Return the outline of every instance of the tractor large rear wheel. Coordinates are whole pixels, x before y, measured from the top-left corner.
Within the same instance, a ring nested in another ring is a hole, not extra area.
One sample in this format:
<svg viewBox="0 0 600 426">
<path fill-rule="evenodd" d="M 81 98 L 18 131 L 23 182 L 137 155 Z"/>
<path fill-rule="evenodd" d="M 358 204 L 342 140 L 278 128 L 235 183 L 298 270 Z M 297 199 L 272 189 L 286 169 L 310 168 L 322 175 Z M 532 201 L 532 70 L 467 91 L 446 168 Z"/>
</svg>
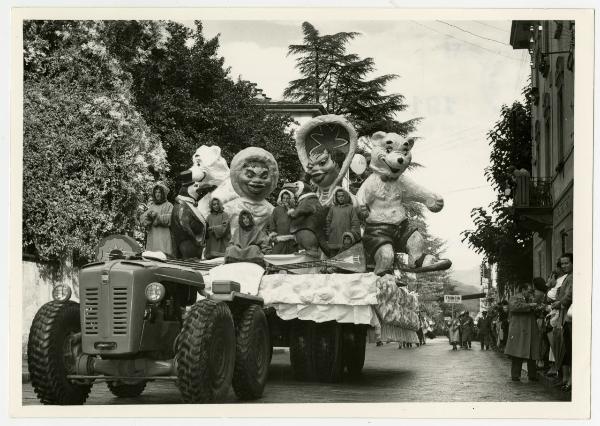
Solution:
<svg viewBox="0 0 600 426">
<path fill-rule="evenodd" d="M 234 322 L 228 306 L 223 302 L 204 299 L 193 305 L 184 320 L 181 332 L 176 341 L 177 385 L 182 395 L 183 401 L 187 403 L 206 403 L 219 401 L 227 397 L 230 387 L 234 369 L 236 345 Z"/>
<path fill-rule="evenodd" d="M 364 366 L 366 346 L 366 337 L 367 331 L 366 326 L 362 325 L 348 324 L 344 324 L 343 329 L 343 354 L 344 364 L 348 372 L 351 377 L 356 377 L 360 375 Z"/>
<path fill-rule="evenodd" d="M 263 393 L 267 378 L 271 355 L 270 335 L 266 317 L 261 306 L 251 305 L 236 318 L 236 335 L 237 341 L 235 366 L 232 384 L 236 395 L 243 400 L 250 400 L 260 398 Z"/>
<path fill-rule="evenodd" d="M 294 379 L 301 381 L 307 381 L 314 380 L 315 376 L 315 372 L 313 347 L 313 343 L 315 323 L 311 321 L 294 320 L 290 326 L 290 361 L 293 373 Z"/>
<path fill-rule="evenodd" d="M 334 321 L 330 321 L 324 323 L 316 324 L 313 345 L 315 368 L 317 379 L 322 382 L 333 383 L 339 382 L 342 378 L 344 365 L 343 359 L 342 346 L 343 341 L 342 336 L 342 325 Z"/>
<path fill-rule="evenodd" d="M 64 302 L 53 301 L 43 305 L 35 315 L 30 330 L 27 350 L 28 360 L 28 365 L 32 386 L 39 399 L 43 404 L 54 405 L 79 405 L 85 402 L 90 392 L 92 385 L 71 381 L 66 376 L 75 373 L 76 358 L 81 354 L 81 333 L 79 304 L 72 301 Z"/>
</svg>

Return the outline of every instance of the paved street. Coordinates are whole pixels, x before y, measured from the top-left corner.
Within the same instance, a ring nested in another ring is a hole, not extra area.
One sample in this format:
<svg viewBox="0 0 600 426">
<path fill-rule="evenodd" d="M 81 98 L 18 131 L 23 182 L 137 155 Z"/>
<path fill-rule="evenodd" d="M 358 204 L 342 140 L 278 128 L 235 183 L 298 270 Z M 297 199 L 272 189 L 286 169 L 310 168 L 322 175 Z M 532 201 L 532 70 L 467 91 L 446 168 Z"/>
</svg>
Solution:
<svg viewBox="0 0 600 426">
<path fill-rule="evenodd" d="M 445 337 L 428 341 L 425 346 L 398 350 L 398 345 L 393 342 L 377 348 L 373 343 L 367 346 L 366 362 L 362 377 L 356 380 L 335 384 L 305 383 L 292 381 L 288 352 L 274 354 L 269 378 L 264 397 L 257 403 L 291 403 L 358 402 L 442 402 L 545 401 L 565 400 L 565 395 L 538 382 L 529 382 L 524 376 L 521 382 L 512 382 L 509 375 L 510 365 L 508 358 L 494 351 L 481 351 L 476 341 L 472 349 L 453 352 Z M 156 382 L 149 384 L 143 395 L 137 398 L 115 398 L 108 391 L 105 384 L 98 384 L 93 389 L 87 404 L 171 404 L 180 402 L 178 391 L 173 382 Z M 39 404 L 30 384 L 25 383 L 24 388 L 23 405 Z M 236 403 L 235 396 L 232 391 L 227 402 Z"/>
</svg>

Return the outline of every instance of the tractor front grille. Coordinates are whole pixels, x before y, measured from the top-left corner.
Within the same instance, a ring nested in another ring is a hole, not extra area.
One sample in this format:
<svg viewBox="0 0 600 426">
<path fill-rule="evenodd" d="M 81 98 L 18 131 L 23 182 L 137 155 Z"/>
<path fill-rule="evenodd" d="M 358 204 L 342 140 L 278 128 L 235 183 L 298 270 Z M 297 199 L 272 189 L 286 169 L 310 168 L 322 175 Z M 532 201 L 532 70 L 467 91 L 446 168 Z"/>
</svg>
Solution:
<svg viewBox="0 0 600 426">
<path fill-rule="evenodd" d="M 97 335 L 99 326 L 98 322 L 99 298 L 99 288 L 98 287 L 94 288 L 86 288 L 84 295 L 85 299 L 84 304 L 84 333 L 88 335 Z"/>
<path fill-rule="evenodd" d="M 113 335 L 122 335 L 127 334 L 128 324 L 128 314 L 129 296 L 130 296 L 128 287 L 112 287 L 111 290 L 112 312 L 112 331 Z"/>
</svg>

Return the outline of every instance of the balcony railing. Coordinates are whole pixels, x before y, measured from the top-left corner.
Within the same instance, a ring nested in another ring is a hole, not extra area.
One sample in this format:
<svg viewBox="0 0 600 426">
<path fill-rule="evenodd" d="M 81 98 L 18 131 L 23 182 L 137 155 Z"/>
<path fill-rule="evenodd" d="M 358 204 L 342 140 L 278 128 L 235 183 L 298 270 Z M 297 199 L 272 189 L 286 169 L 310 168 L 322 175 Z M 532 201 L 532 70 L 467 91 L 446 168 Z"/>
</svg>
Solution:
<svg viewBox="0 0 600 426">
<path fill-rule="evenodd" d="M 552 189 L 552 182 L 551 178 L 534 178 L 527 176 L 516 176 L 516 182 L 515 195 L 513 201 L 515 208 L 552 208 L 553 204 Z"/>
</svg>

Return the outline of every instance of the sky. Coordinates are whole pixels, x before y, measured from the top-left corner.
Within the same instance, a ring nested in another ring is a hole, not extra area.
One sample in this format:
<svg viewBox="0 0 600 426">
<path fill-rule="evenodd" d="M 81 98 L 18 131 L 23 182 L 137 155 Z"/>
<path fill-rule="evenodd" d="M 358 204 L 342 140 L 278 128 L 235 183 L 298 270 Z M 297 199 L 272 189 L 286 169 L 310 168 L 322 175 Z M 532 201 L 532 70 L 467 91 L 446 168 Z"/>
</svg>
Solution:
<svg viewBox="0 0 600 426">
<path fill-rule="evenodd" d="M 446 256 L 452 260 L 456 270 L 466 270 L 477 266 L 483 259 L 461 242 L 460 232 L 474 227 L 470 217 L 471 208 L 488 205 L 496 197 L 484 175 L 484 169 L 489 163 L 490 149 L 485 135 L 499 118 L 501 106 L 522 99 L 521 90 L 526 85 L 529 74 L 529 55 L 526 50 L 513 50 L 509 43 L 511 21 L 340 21 L 310 21 L 323 35 L 344 31 L 356 31 L 362 34 L 348 44 L 348 51 L 364 57 L 373 57 L 377 69 L 373 75 L 398 74 L 398 78 L 388 84 L 387 92 L 402 94 L 409 107 L 397 116 L 402 121 L 417 117 L 423 118 L 414 135 L 420 137 L 413 149 L 413 160 L 425 166 L 410 173 L 418 182 L 441 194 L 446 201 L 442 212 L 427 215 L 431 233 L 447 241 Z M 302 43 L 301 21 L 203 21 L 205 37 L 220 35 L 220 53 L 224 58 L 233 78 L 241 77 L 254 82 L 273 100 L 280 100 L 288 82 L 300 76 L 295 67 L 295 57 L 287 55 L 288 45 Z"/>
</svg>

